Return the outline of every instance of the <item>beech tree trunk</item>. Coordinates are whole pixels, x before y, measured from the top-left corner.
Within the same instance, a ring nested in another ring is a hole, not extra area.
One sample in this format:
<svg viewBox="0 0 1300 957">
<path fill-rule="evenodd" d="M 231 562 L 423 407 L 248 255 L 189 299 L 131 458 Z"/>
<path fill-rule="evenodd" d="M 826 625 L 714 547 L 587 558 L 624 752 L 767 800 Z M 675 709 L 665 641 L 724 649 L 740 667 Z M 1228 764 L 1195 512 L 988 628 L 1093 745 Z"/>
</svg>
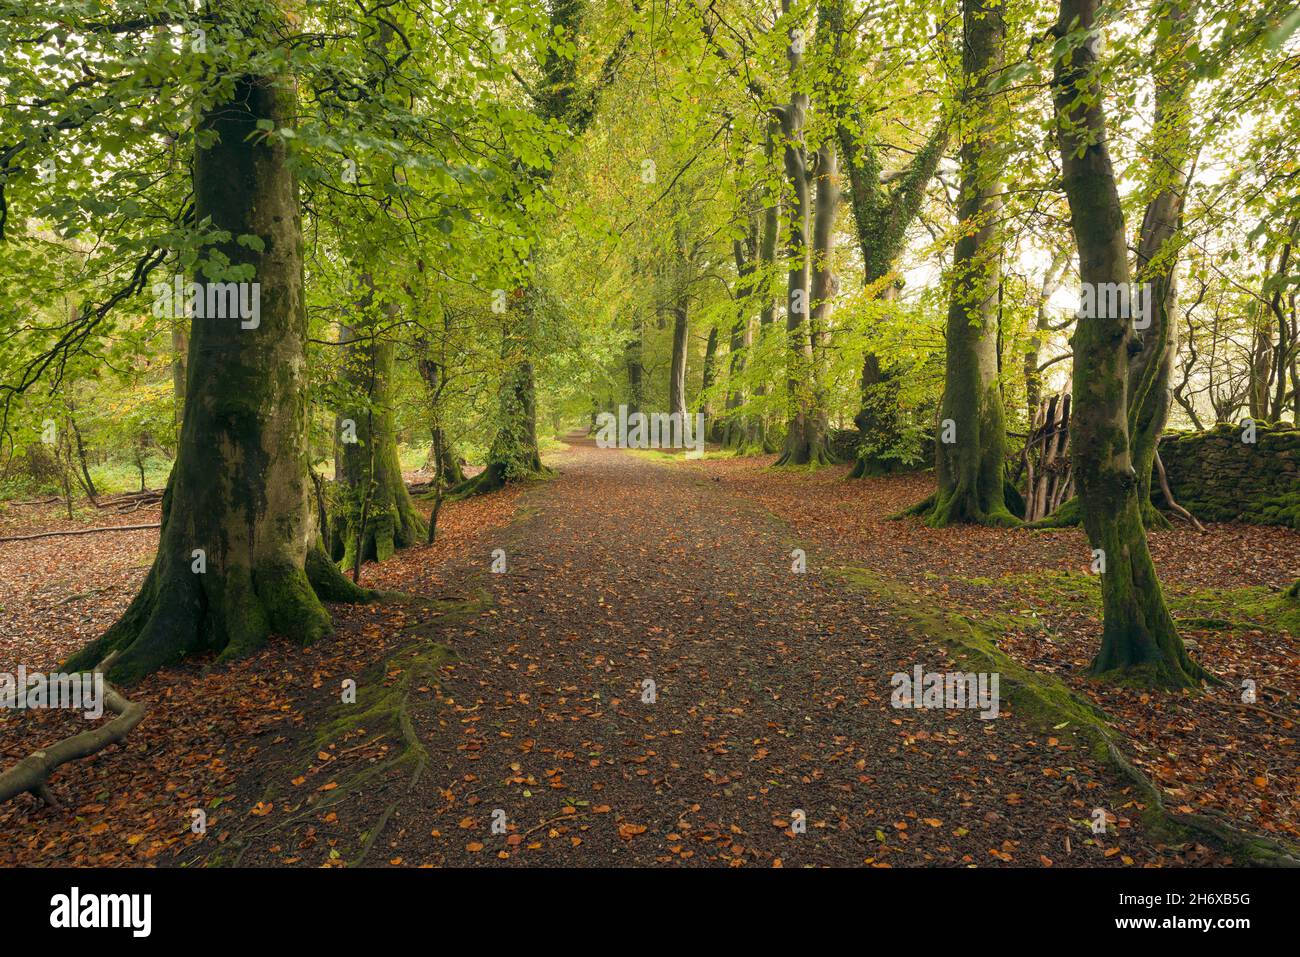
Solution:
<svg viewBox="0 0 1300 957">
<path fill-rule="evenodd" d="M 927 519 L 934 528 L 957 522 L 1005 526 L 1019 524 L 1007 507 L 1004 490 L 1006 440 L 1004 410 L 999 379 L 999 323 L 997 295 L 1001 278 L 998 218 L 1002 208 L 997 106 L 986 88 L 1002 69 L 1005 25 L 998 0 L 965 0 L 963 7 L 963 131 L 961 147 L 962 178 L 959 239 L 955 242 L 951 296 L 947 320 L 945 382 L 936 447 L 937 490 Z"/>
<path fill-rule="evenodd" d="M 391 394 L 394 360 L 394 344 L 370 331 L 340 326 L 340 340 L 343 345 L 344 376 L 349 386 L 349 393 L 362 401 L 337 420 L 335 455 L 336 502 L 330 531 L 331 557 L 346 570 L 354 567 L 357 561 L 385 561 L 397 549 L 421 543 L 426 533 L 425 523 L 416 510 L 403 480 L 396 439 Z M 368 291 L 363 302 L 363 313 L 374 297 Z M 351 420 L 352 429 L 343 429 L 344 420 Z"/>
<path fill-rule="evenodd" d="M 548 470 L 542 465 L 537 441 L 535 372 L 533 362 L 537 332 L 533 313 L 534 291 L 531 283 L 523 290 L 518 340 L 523 344 L 519 359 L 513 359 L 500 393 L 501 423 L 489 451 L 485 471 L 456 488 L 458 494 L 485 493 L 501 487 L 506 481 L 545 474 Z M 533 96 L 535 113 L 546 122 L 564 124 L 576 139 L 591 123 L 600 90 L 614 83 L 631 38 L 630 32 L 623 35 L 605 59 L 594 87 L 584 91 L 578 89 L 576 52 L 564 49 L 579 37 L 587 10 L 582 0 L 549 0 L 548 17 L 554 42 L 548 45 L 541 64 L 543 81 Z M 518 164 L 521 181 L 519 185 L 520 194 L 543 187 L 552 177 L 554 163 L 528 165 L 521 160 Z"/>
<path fill-rule="evenodd" d="M 1172 620 L 1150 555 L 1140 509 L 1140 483 L 1133 466 L 1128 419 L 1128 381 L 1130 357 L 1136 352 L 1131 315 L 1079 317 L 1073 339 L 1075 360 L 1071 445 L 1078 496 L 1089 541 L 1104 565 L 1100 575 L 1104 617 L 1101 647 L 1090 669 L 1096 676 L 1116 672 L 1138 681 L 1175 687 L 1192 685 L 1207 674 L 1190 659 Z M 1127 289 L 1130 279 L 1123 212 L 1107 145 L 1103 96 L 1096 65 L 1098 0 L 1062 0 L 1055 35 L 1085 37 L 1055 62 L 1053 82 L 1063 180 L 1079 252 L 1081 279 L 1086 284 L 1118 283 Z"/>
<path fill-rule="evenodd" d="M 747 423 L 735 412 L 744 405 L 744 393 L 738 381 L 744 370 L 746 353 L 752 343 L 752 315 L 750 311 L 751 298 L 754 292 L 755 259 L 758 241 L 757 224 L 752 217 L 745 239 L 733 239 L 733 252 L 738 277 L 736 293 L 737 313 L 730 332 L 728 371 L 728 390 L 725 404 L 726 416 L 723 441 L 729 449 L 743 446 L 748 430 Z"/>
<path fill-rule="evenodd" d="M 684 294 L 673 306 L 673 340 L 668 388 L 670 414 L 686 414 L 686 370 L 689 341 L 689 307 L 687 299 Z"/>
<path fill-rule="evenodd" d="M 109 677 L 128 682 L 191 653 L 216 649 L 225 659 L 255 649 L 273 632 L 306 644 L 330 631 L 331 619 L 319 598 L 360 599 L 367 594 L 351 585 L 324 556 L 314 522 L 308 468 L 304 343 L 307 335 L 298 188 L 282 140 L 268 138 L 258 130 L 258 120 L 268 120 L 275 129 L 293 126 L 295 93 L 289 79 L 273 76 L 234 77 L 228 100 L 204 116 L 194 162 L 195 216 L 232 237 L 215 247 L 234 265 L 249 265 L 260 288 L 260 323 L 245 329 L 238 318 L 192 320 L 186 398 L 178 455 L 164 495 L 159 549 L 147 578 L 127 611 L 104 635 L 71 657 L 67 669 L 87 669 L 121 648 Z M 262 252 L 237 243 L 234 238 L 252 234 L 263 240 Z"/>
<path fill-rule="evenodd" d="M 782 207 L 779 196 L 773 195 L 764 210 L 759 249 L 759 260 L 757 281 L 760 293 L 759 342 L 765 342 L 775 321 L 776 300 L 769 283 L 779 238 Z M 756 415 L 751 422 L 747 444 L 760 448 L 766 452 L 775 451 L 775 443 L 769 431 L 769 423 L 765 415 Z M 768 385 L 761 381 L 754 391 L 757 396 L 764 397 L 768 395 Z M 770 128 L 767 144 L 769 163 L 774 149 L 773 137 Z"/>
<path fill-rule="evenodd" d="M 628 414 L 641 412 L 644 400 L 644 388 L 643 384 L 644 372 L 644 320 L 640 314 L 635 314 L 632 321 L 633 336 L 626 345 L 625 358 L 628 376 L 629 390 Z"/>
<path fill-rule="evenodd" d="M 791 101 L 779 108 L 780 130 L 784 148 L 783 162 L 790 198 L 786 252 L 788 263 L 787 294 L 787 396 L 789 407 L 785 445 L 777 465 L 823 464 L 831 461 L 826 442 L 826 416 L 819 407 L 813 327 L 810 314 L 813 300 L 811 281 L 809 238 L 814 229 L 811 192 L 812 180 L 803 136 L 810 97 L 801 88 L 802 61 L 801 46 L 792 41 L 787 44 L 787 57 L 792 85 Z M 784 0 L 782 10 L 789 11 L 790 3 Z M 833 215 L 834 197 L 828 197 Z M 826 241 L 834 234 L 828 231 Z"/>
</svg>

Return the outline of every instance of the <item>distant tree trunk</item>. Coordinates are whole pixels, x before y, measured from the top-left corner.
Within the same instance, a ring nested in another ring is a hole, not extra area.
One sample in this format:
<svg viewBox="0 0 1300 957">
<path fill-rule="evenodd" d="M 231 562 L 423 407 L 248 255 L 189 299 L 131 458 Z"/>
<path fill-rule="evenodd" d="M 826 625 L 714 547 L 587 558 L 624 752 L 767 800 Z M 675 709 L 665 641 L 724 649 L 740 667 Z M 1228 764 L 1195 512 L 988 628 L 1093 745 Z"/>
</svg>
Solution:
<svg viewBox="0 0 1300 957">
<path fill-rule="evenodd" d="M 1140 333 L 1140 349 L 1133 358 L 1128 372 L 1129 412 L 1133 463 L 1139 482 L 1139 499 L 1146 528 L 1169 528 L 1169 522 L 1151 504 L 1151 486 L 1157 445 L 1168 420 L 1174 359 L 1177 351 L 1177 255 L 1191 155 L 1189 114 L 1192 69 L 1182 49 L 1194 36 L 1194 20 L 1188 9 L 1195 0 L 1162 0 L 1157 16 L 1168 29 L 1160 32 L 1154 52 L 1155 118 L 1151 138 L 1152 179 L 1155 192 L 1147 206 L 1138 240 L 1137 277 L 1151 326 Z"/>
<path fill-rule="evenodd" d="M 1273 351 L 1266 304 L 1255 311 L 1252 321 L 1251 361 L 1247 399 L 1248 414 L 1251 419 L 1264 420 L 1269 419 L 1269 388 L 1273 373 Z M 1267 261 L 1265 273 L 1272 273 L 1272 256 Z"/>
<path fill-rule="evenodd" d="M 809 239 L 813 214 L 810 171 L 804 137 L 809 98 L 801 85 L 803 61 L 800 45 L 790 41 L 786 48 L 792 87 L 791 99 L 779 111 L 781 137 L 784 144 L 783 164 L 790 197 L 789 224 L 786 243 L 788 267 L 787 290 L 787 399 L 789 406 L 785 444 L 777 465 L 821 464 L 830 460 L 826 445 L 824 416 L 817 405 L 816 373 L 810 312 L 812 300 Z M 789 11 L 790 0 L 783 0 L 782 10 Z"/>
<path fill-rule="evenodd" d="M 899 284 L 888 281 L 905 244 L 907 230 L 918 214 L 926 192 L 948 145 L 949 131 L 946 119 L 939 119 L 926 142 L 898 174 L 886 177 L 877 145 L 866 136 L 872 128 L 855 106 L 852 78 L 841 71 L 840 65 L 851 59 L 854 32 L 846 27 L 844 0 L 827 0 L 823 7 L 826 27 L 835 35 L 835 55 L 832 59 L 833 85 L 838 89 L 832 103 L 841 155 L 847 174 L 855 231 L 864 266 L 864 285 L 874 288 L 877 300 L 894 301 Z M 878 453 L 900 443 L 903 422 L 896 403 L 898 387 L 896 372 L 882 363 L 879 355 L 870 350 L 864 354 L 860 382 L 862 404 L 854 419 L 860 435 L 858 456 L 851 475 L 856 478 L 888 472 L 893 462 Z"/>
<path fill-rule="evenodd" d="M 71 432 L 75 440 L 75 446 L 83 485 L 88 497 L 93 502 L 97 499 L 98 492 L 89 471 L 86 450 L 82 434 L 73 415 L 69 413 L 68 419 Z"/>
<path fill-rule="evenodd" d="M 417 360 L 417 367 L 424 382 L 429 408 L 430 451 L 426 459 L 425 470 L 432 469 L 446 487 L 453 487 L 466 481 L 454 444 L 441 424 L 442 418 L 442 393 L 445 386 L 443 366 L 429 354 L 427 341 L 423 345 L 423 352 Z"/>
<path fill-rule="evenodd" d="M 625 354 L 629 385 L 628 414 L 641 412 L 644 401 L 644 320 L 638 312 L 633 317 L 633 336 L 626 345 Z"/>
<path fill-rule="evenodd" d="M 1071 434 L 1072 457 L 1085 529 L 1102 567 L 1103 631 L 1100 650 L 1090 667 L 1093 675 L 1120 671 L 1144 681 L 1171 686 L 1190 686 L 1207 674 L 1190 659 L 1167 608 L 1149 551 L 1139 501 L 1140 484 L 1131 459 L 1127 397 L 1128 363 L 1134 347 L 1131 316 L 1080 317 L 1074 335 L 1074 389 Z M 1053 32 L 1060 39 L 1077 30 L 1090 31 L 1085 40 L 1056 59 L 1053 84 L 1063 181 L 1079 253 L 1082 283 L 1089 284 L 1117 283 L 1128 289 L 1130 277 L 1122 206 L 1106 142 L 1103 93 L 1096 64 L 1098 0 L 1061 0 L 1060 15 Z"/>
<path fill-rule="evenodd" d="M 329 537 L 333 551 L 331 557 L 345 568 L 354 568 L 358 561 L 385 561 L 395 550 L 422 542 L 426 529 L 410 497 L 402 475 L 394 428 L 392 391 L 394 342 L 378 337 L 373 330 L 340 326 L 345 379 L 353 396 L 364 396 L 364 403 L 338 415 L 335 443 L 335 479 L 339 492 Z M 367 288 L 360 311 L 368 311 L 374 298 L 367 275 L 362 281 Z M 344 431 L 344 421 L 350 420 L 353 427 Z"/>
<path fill-rule="evenodd" d="M 689 303 L 684 293 L 673 307 L 673 339 L 669 383 L 669 412 L 673 414 L 686 414 L 686 370 L 689 341 Z"/>
<path fill-rule="evenodd" d="M 431 441 L 428 464 L 441 475 L 443 484 L 448 487 L 452 487 L 466 480 L 454 443 L 448 437 L 444 429 L 437 426 L 430 426 L 430 437 Z"/>
<path fill-rule="evenodd" d="M 726 419 L 723 441 L 728 448 L 736 448 L 744 445 L 747 425 L 735 411 L 744 405 L 744 395 L 739 380 L 745 368 L 745 355 L 752 342 L 751 300 L 754 292 L 755 259 L 758 242 L 758 226 L 752 217 L 744 239 L 733 239 L 733 253 L 738 277 L 736 291 L 737 314 L 730 332 L 729 349 L 728 387 L 725 405 Z"/>
<path fill-rule="evenodd" d="M 115 625 L 64 664 L 70 670 L 89 668 L 115 649 L 122 649 L 109 677 L 127 682 L 184 656 L 211 648 L 228 657 L 251 651 L 274 632 L 305 644 L 327 633 L 332 623 L 319 597 L 356 600 L 368 594 L 349 584 L 318 548 L 308 480 L 305 351 L 307 318 L 304 304 L 302 242 L 298 188 L 282 140 L 258 134 L 259 119 L 278 129 L 294 126 L 295 90 L 285 76 L 233 77 L 227 98 L 204 115 L 194 161 L 195 218 L 232 237 L 215 248 L 233 264 L 252 266 L 260 288 L 260 324 L 252 329 L 236 321 L 193 320 L 184 418 L 176 462 L 164 494 L 160 543 L 154 563 L 138 595 Z M 235 242 L 247 234 L 263 239 L 263 252 Z"/>
<path fill-rule="evenodd" d="M 1290 276 L 1293 246 L 1288 240 L 1282 244 L 1278 252 L 1277 266 L 1272 277 L 1275 283 L 1272 293 L 1268 298 L 1268 307 L 1275 320 L 1277 331 L 1277 340 L 1273 350 L 1272 366 L 1275 371 L 1272 402 L 1267 418 L 1273 422 L 1281 421 L 1287 407 L 1288 393 L 1287 383 L 1289 374 L 1294 389 L 1297 379 L 1297 358 L 1300 353 L 1300 331 L 1294 324 L 1296 306 L 1295 277 Z M 1294 218 L 1284 224 L 1282 235 L 1293 237 L 1300 226 L 1300 220 Z"/>
<path fill-rule="evenodd" d="M 1000 220 L 1002 187 L 998 175 L 1003 163 L 998 142 L 998 105 L 986 89 L 1002 68 L 1005 25 L 998 0 L 963 0 L 963 72 L 961 157 L 962 177 L 959 237 L 954 248 L 952 289 L 947 321 L 945 382 L 936 447 L 937 491 L 929 506 L 921 505 L 932 527 L 942 527 L 958 522 L 1006 526 L 1019 524 L 1005 504 L 1006 431 L 999 375 L 999 321 L 997 296 L 1001 278 Z"/>
<path fill-rule="evenodd" d="M 717 376 L 717 357 L 719 333 L 716 324 L 710 328 L 707 341 L 703 367 L 702 391 L 706 398 L 702 409 L 706 417 L 706 431 L 709 441 L 716 442 L 721 441 L 721 424 L 713 411 L 711 398 L 707 398 Z"/>
<path fill-rule="evenodd" d="M 770 278 L 776 259 L 776 252 L 779 238 L 782 207 L 779 198 L 774 195 L 764 211 L 759 248 L 759 260 L 757 282 L 760 291 L 759 342 L 765 342 L 775 321 L 776 302 L 770 287 Z M 752 420 L 747 444 L 761 448 L 765 451 L 775 451 L 767 420 L 764 415 L 756 415 Z M 767 382 L 761 382 L 756 386 L 755 395 L 765 397 L 768 393 Z M 773 137 L 769 135 L 767 148 L 770 157 L 773 151 Z"/>
<path fill-rule="evenodd" d="M 537 441 L 535 372 L 532 360 L 538 335 L 534 307 L 536 289 L 531 282 L 523 290 L 519 341 L 523 344 L 517 355 L 504 356 L 510 364 L 500 395 L 501 423 L 490 448 L 485 470 L 456 489 L 458 494 L 485 493 L 500 488 L 505 482 L 545 474 Z M 549 124 L 563 124 L 576 139 L 594 119 L 598 93 L 615 82 L 632 37 L 630 31 L 623 34 L 603 62 L 595 86 L 584 91 L 578 89 L 578 57 L 566 48 L 580 37 L 588 7 L 582 0 L 551 0 L 546 6 L 553 42 L 547 45 L 541 64 L 542 82 L 532 100 L 538 117 Z M 552 162 L 530 165 L 521 160 L 517 165 L 521 176 L 519 195 L 548 184 L 555 168 Z"/>
<path fill-rule="evenodd" d="M 1042 373 L 1040 366 L 1042 349 L 1048 335 L 1052 330 L 1049 304 L 1052 297 L 1060 288 L 1069 263 L 1069 251 L 1061 251 L 1054 259 L 1044 276 L 1040 292 L 1034 329 L 1029 338 L 1029 344 L 1024 356 L 1024 373 L 1026 389 L 1026 407 L 1029 420 L 1032 421 L 1042 400 Z"/>
</svg>

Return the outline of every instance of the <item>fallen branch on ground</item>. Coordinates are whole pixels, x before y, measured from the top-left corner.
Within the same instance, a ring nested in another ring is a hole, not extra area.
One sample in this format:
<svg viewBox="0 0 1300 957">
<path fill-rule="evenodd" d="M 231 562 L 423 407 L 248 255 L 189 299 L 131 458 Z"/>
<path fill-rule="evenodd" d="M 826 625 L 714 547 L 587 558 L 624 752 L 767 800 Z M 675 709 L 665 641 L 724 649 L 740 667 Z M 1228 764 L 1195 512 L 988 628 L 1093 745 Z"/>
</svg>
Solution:
<svg viewBox="0 0 1300 957">
<path fill-rule="evenodd" d="M 53 531 L 20 536 L 5 537 L 0 538 L 0 542 L 26 541 L 49 537 L 82 535 L 103 532 L 150 529 L 161 527 L 161 523 L 151 523 L 149 524 L 97 527 L 84 529 Z"/>
<path fill-rule="evenodd" d="M 48 778 L 56 769 L 64 764 L 90 756 L 115 743 L 121 743 L 129 733 L 145 716 L 148 708 L 142 703 L 129 701 L 105 681 L 104 686 L 104 707 L 116 715 L 112 720 L 98 727 L 67 737 L 49 748 L 37 751 L 0 775 L 0 804 L 21 793 L 30 793 L 42 800 L 46 805 L 54 806 L 58 803 L 48 786 Z M 108 670 L 117 656 L 116 652 L 98 666 L 97 673 Z"/>
</svg>

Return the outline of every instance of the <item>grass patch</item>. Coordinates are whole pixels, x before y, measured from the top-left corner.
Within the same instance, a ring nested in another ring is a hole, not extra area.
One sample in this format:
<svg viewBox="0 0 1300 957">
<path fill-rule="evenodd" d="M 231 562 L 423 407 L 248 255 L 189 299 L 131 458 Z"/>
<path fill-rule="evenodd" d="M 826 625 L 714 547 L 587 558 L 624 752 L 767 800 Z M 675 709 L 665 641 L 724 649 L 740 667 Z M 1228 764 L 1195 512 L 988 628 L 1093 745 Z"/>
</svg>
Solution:
<svg viewBox="0 0 1300 957">
<path fill-rule="evenodd" d="M 1230 589 L 1197 589 L 1166 585 L 1164 589 L 1167 603 L 1178 625 L 1189 629 L 1223 630 L 1258 628 L 1300 636 L 1300 602 L 1266 586 L 1252 586 Z M 965 583 L 984 588 L 1008 589 L 1032 604 L 1101 616 L 1100 577 L 1077 572 L 1051 570 L 1038 572 L 1009 574 L 997 578 L 977 577 L 962 579 Z"/>
</svg>

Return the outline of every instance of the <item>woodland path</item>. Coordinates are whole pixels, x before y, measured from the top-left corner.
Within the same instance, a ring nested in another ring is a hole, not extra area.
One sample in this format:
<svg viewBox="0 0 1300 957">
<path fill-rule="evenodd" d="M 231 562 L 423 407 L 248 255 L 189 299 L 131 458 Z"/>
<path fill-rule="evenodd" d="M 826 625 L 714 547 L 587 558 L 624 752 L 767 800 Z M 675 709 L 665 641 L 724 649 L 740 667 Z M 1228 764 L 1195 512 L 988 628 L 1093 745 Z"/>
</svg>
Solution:
<svg viewBox="0 0 1300 957">
<path fill-rule="evenodd" d="M 702 472 L 572 438 L 557 477 L 526 492 L 522 516 L 458 558 L 467 577 L 486 570 L 494 547 L 506 550 L 507 572 L 476 575 L 493 596 L 492 607 L 453 631 L 454 665 L 443 669 L 437 694 L 419 697 L 412 720 L 431 758 L 417 789 L 396 784 L 360 802 L 371 811 L 390 801 L 383 837 L 367 861 L 460 865 L 681 863 L 723 865 L 1120 864 L 1120 854 L 1140 864 L 1161 854 L 1120 811 L 1121 834 L 1092 843 L 1085 822 L 1092 806 L 1120 807 L 1131 800 L 1110 775 L 1012 715 L 984 722 L 975 712 L 892 709 L 890 676 L 919 662 L 929 670 L 955 670 L 936 643 L 908 633 L 889 612 L 816 572 L 792 573 L 788 532 L 774 516 L 725 492 Z M 806 834 L 789 827 L 795 808 L 806 812 Z M 655 681 L 656 702 L 642 702 L 643 680 Z M 492 833 L 493 813 L 503 810 L 507 833 Z"/>
</svg>

